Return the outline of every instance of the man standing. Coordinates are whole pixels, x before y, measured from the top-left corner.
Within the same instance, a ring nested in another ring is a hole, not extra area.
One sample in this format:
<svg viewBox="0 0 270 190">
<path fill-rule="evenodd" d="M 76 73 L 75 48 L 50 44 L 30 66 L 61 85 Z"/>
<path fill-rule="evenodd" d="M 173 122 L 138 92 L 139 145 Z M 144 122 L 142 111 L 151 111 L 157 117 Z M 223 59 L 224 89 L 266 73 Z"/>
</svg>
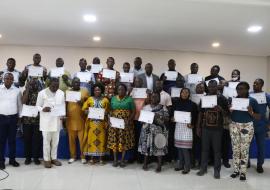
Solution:
<svg viewBox="0 0 270 190">
<path fill-rule="evenodd" d="M 156 75 L 152 73 L 153 69 L 153 67 L 151 63 L 147 63 L 145 66 L 145 73 L 139 75 L 138 77 L 142 79 L 143 83 L 142 87 L 145 88 L 146 88 L 151 91 L 153 91 L 155 89 L 156 81 L 159 80 L 159 77 Z"/>
<path fill-rule="evenodd" d="M 8 59 L 6 64 L 7 68 L 0 72 L 0 84 L 3 84 L 4 83 L 4 79 L 3 79 L 5 74 L 8 73 L 12 73 L 14 78 L 14 80 L 13 85 L 17 87 L 18 89 L 20 85 L 19 80 L 19 76 L 20 78 L 21 73 L 15 69 L 16 64 L 16 60 L 14 58 L 10 58 Z"/>
<path fill-rule="evenodd" d="M 19 163 L 15 161 L 16 149 L 16 137 L 18 117 L 18 114 L 20 114 L 22 106 L 21 101 L 21 94 L 19 89 L 14 86 L 13 85 L 13 74 L 7 72 L 4 76 L 4 84 L 0 86 L 0 122 L 0 169 L 5 169 L 5 151 L 6 143 L 8 140 L 9 154 L 9 164 L 15 167 L 19 167 Z"/>
<path fill-rule="evenodd" d="M 199 67 L 197 63 L 192 63 L 190 66 L 191 73 L 185 76 L 185 87 L 189 88 L 191 93 L 192 94 L 196 94 L 196 88 L 197 84 L 199 84 L 201 82 L 203 82 L 203 77 L 199 75 L 198 76 L 198 71 Z M 201 81 L 196 82 L 198 83 L 194 83 L 192 81 L 192 83 L 187 79 L 189 79 L 189 75 L 196 75 L 201 78 Z"/>
<path fill-rule="evenodd" d="M 45 168 L 51 168 L 53 164 L 57 166 L 61 166 L 61 162 L 57 160 L 57 150 L 59 141 L 60 129 L 62 122 L 60 117 L 56 116 L 51 113 L 54 107 L 62 105 L 66 104 L 65 103 L 65 99 L 64 92 L 60 90 L 59 89 L 59 79 L 57 78 L 51 78 L 50 82 L 49 87 L 39 92 L 36 105 L 40 113 L 40 130 L 42 131 L 43 139 L 43 150 L 44 164 Z"/>
<path fill-rule="evenodd" d="M 144 70 L 141 66 L 142 64 L 142 58 L 140 57 L 136 57 L 134 61 L 134 68 L 129 72 L 133 72 L 134 73 L 134 77 L 138 76 L 142 74 L 144 74 L 145 71 Z"/>
</svg>

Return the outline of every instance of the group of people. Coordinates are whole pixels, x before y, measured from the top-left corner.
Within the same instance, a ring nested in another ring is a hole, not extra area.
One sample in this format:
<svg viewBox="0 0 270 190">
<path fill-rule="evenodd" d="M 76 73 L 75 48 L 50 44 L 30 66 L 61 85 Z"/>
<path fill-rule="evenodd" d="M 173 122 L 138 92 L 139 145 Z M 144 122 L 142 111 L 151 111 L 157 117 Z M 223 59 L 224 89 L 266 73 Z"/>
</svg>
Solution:
<svg viewBox="0 0 270 190">
<path fill-rule="evenodd" d="M 64 60 L 60 58 L 56 59 L 56 68 L 63 68 L 62 74 L 57 76 L 50 70 L 41 65 L 41 55 L 36 53 L 33 57 L 33 64 L 27 65 L 21 73 L 15 69 L 16 61 L 12 58 L 7 59 L 6 68 L 0 74 L 0 169 L 5 169 L 5 148 L 8 141 L 9 155 L 9 164 L 17 168 L 19 164 L 15 159 L 16 155 L 16 134 L 18 123 L 22 124 L 24 141 L 25 164 L 30 165 L 33 160 L 36 165 L 41 164 L 40 157 L 43 149 L 43 160 L 45 168 L 63 165 L 57 158 L 57 153 L 60 131 L 63 128 L 67 130 L 70 155 L 69 164 L 75 162 L 77 158 L 76 142 L 78 138 L 80 147 L 80 159 L 83 164 L 104 164 L 110 155 L 113 161 L 112 166 L 117 167 L 125 167 L 127 163 L 126 158 L 143 164 L 142 168 L 148 171 L 148 164 L 157 160 L 156 172 L 161 172 L 163 163 L 175 161 L 175 171 L 180 171 L 184 174 L 188 174 L 192 168 L 198 168 L 197 176 L 204 176 L 211 161 L 214 166 L 214 178 L 219 179 L 222 162 L 227 169 L 231 167 L 229 163 L 230 151 L 232 146 L 233 170 L 231 177 L 246 181 L 246 173 L 249 166 L 249 151 L 251 140 L 255 138 L 258 152 L 257 173 L 263 173 L 263 168 L 265 149 L 265 139 L 269 124 L 266 107 L 270 107 L 270 96 L 263 92 L 264 80 L 259 78 L 254 81 L 252 91 L 248 83 L 240 80 L 240 71 L 236 69 L 232 71 L 231 79 L 227 81 L 219 75 L 220 67 L 215 64 L 211 69 L 210 75 L 204 78 L 198 73 L 199 67 L 197 63 L 192 63 L 190 67 L 191 73 L 184 76 L 176 71 L 176 62 L 172 58 L 168 62 L 168 69 L 160 77 L 154 74 L 152 64 L 148 63 L 142 69 L 142 58 L 135 57 L 133 70 L 128 62 L 123 63 L 123 72 L 114 71 L 115 61 L 113 57 L 108 57 L 105 68 L 101 67 L 98 71 L 94 71 L 94 67 L 101 66 L 99 57 L 95 57 L 91 65 L 87 65 L 86 59 L 80 59 L 79 63 L 80 71 L 72 75 L 64 69 Z M 243 110 L 234 109 L 232 105 L 236 98 L 248 100 L 248 106 Z M 202 97 L 216 97 L 216 102 L 210 107 L 204 106 Z M 188 113 L 190 121 L 179 122 L 176 113 Z M 149 121 L 141 118 L 142 112 L 153 113 L 153 119 Z M 25 108 L 37 110 L 37 114 L 32 116 L 23 114 Z M 132 73 L 134 79 L 128 82 L 123 80 L 123 73 Z M 123 127 L 113 125 L 112 118 L 120 119 L 125 123 Z M 251 94 L 260 94 L 264 93 L 265 101 L 259 101 Z M 66 114 L 54 115 L 55 110 L 62 108 L 64 104 Z M 68 100 L 68 94 L 79 94 L 79 98 L 74 101 Z M 33 75 L 32 68 L 41 69 L 42 74 L 38 76 Z M 106 79 L 105 70 L 113 71 L 115 76 Z M 100 113 L 100 118 L 93 117 L 93 110 Z M 146 93 L 135 94 L 138 89 Z M 229 87 L 232 93 L 225 95 Z M 85 72 L 90 80 L 85 80 Z"/>
</svg>

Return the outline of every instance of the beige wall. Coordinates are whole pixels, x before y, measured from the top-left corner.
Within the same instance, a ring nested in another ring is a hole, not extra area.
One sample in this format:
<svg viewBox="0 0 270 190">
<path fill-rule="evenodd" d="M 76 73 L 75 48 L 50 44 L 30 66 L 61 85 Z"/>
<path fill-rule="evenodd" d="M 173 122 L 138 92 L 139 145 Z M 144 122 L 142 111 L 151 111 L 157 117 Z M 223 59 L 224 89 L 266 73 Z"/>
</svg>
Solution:
<svg viewBox="0 0 270 190">
<path fill-rule="evenodd" d="M 96 48 L 84 48 L 62 47 L 55 47 L 17 46 L 6 46 L 2 45 L 0 48 L 0 62 L 2 63 L 1 68 L 5 65 L 7 58 L 14 57 L 17 61 L 17 67 L 21 70 L 26 65 L 32 63 L 32 57 L 34 53 L 40 53 L 42 56 L 42 64 L 47 67 L 53 67 L 55 63 L 55 59 L 58 57 L 64 58 L 65 62 L 65 67 L 72 73 L 76 72 L 79 68 L 78 63 L 79 59 L 85 57 L 89 64 L 94 56 L 100 57 L 102 63 L 105 64 L 107 56 L 113 56 L 116 61 L 115 69 L 120 70 L 123 62 L 127 61 L 133 63 L 134 58 L 140 55 L 143 59 L 143 63 L 151 62 L 154 66 L 154 73 L 160 75 L 163 71 L 167 69 L 167 61 L 171 58 L 175 59 L 177 63 L 177 70 L 186 75 L 189 71 L 189 67 L 192 62 L 197 62 L 199 65 L 199 73 L 204 76 L 208 75 L 211 66 L 217 64 L 221 66 L 221 75 L 228 79 L 230 78 L 231 71 L 236 68 L 241 71 L 242 80 L 245 80 L 252 84 L 255 78 L 260 77 L 264 79 L 266 83 L 266 87 L 270 90 L 270 88 L 267 81 L 269 81 L 268 73 L 270 73 L 270 58 L 265 57 L 247 56 L 239 56 L 215 54 L 211 54 L 191 52 L 164 51 L 150 50 L 126 49 Z"/>
</svg>

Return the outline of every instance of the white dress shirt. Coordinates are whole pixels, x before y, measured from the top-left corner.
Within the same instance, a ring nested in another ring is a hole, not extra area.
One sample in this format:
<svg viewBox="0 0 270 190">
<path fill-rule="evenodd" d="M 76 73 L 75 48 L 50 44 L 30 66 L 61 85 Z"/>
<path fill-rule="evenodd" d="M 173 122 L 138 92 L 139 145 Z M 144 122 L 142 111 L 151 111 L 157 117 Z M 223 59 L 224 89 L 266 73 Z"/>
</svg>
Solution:
<svg viewBox="0 0 270 190">
<path fill-rule="evenodd" d="M 163 91 L 162 91 L 160 93 L 160 104 L 167 107 L 172 105 L 171 97 L 167 92 Z"/>
<path fill-rule="evenodd" d="M 151 90 L 152 92 L 153 90 L 153 75 L 152 74 L 149 76 L 145 74 L 147 83 L 147 89 Z"/>
<path fill-rule="evenodd" d="M 20 90 L 16 87 L 12 85 L 8 90 L 5 86 L 6 85 L 0 85 L 0 114 L 3 115 L 7 115 L 5 116 L 19 114 L 21 113 L 22 105 L 21 98 L 22 96 Z"/>
<path fill-rule="evenodd" d="M 40 131 L 52 132 L 59 131 L 61 126 L 61 122 L 60 117 L 54 116 L 52 116 L 50 112 L 43 112 L 43 108 L 48 107 L 52 108 L 53 106 L 58 105 L 65 104 L 65 99 L 64 92 L 60 90 L 57 90 L 55 93 L 51 92 L 49 88 L 47 88 L 39 92 L 37 100 L 36 105 L 40 113 Z"/>
</svg>

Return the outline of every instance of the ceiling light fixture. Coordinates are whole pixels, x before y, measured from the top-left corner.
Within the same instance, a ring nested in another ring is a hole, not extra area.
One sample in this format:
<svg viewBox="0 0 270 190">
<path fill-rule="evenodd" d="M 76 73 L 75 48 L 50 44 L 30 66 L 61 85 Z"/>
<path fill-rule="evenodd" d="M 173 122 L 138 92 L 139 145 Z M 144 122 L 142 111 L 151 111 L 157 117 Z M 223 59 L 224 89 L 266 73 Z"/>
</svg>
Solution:
<svg viewBox="0 0 270 190">
<path fill-rule="evenodd" d="M 249 26 L 247 29 L 248 32 L 252 33 L 256 33 L 261 31 L 262 30 L 262 26 L 256 25 L 251 25 L 253 26 Z"/>
<path fill-rule="evenodd" d="M 216 47 L 214 48 L 220 47 L 220 43 L 218 42 L 214 42 L 213 44 L 212 42 L 212 47 Z"/>
<path fill-rule="evenodd" d="M 93 41 L 100 41 L 101 39 L 102 38 L 98 36 L 94 36 L 93 39 Z"/>
<path fill-rule="evenodd" d="M 83 16 L 84 21 L 89 23 L 93 23 L 96 22 L 97 19 L 95 15 L 87 14 Z"/>
</svg>

